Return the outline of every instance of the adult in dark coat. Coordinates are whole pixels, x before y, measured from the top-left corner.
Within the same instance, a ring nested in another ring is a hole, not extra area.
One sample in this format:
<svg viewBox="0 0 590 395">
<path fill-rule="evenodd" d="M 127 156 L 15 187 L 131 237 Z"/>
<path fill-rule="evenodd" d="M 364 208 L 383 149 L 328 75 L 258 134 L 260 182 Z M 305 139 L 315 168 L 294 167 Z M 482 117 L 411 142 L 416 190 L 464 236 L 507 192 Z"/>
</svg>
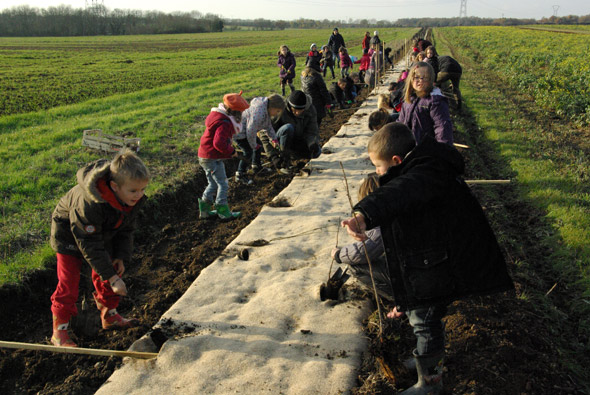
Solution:
<svg viewBox="0 0 590 395">
<path fill-rule="evenodd" d="M 273 126 L 277 132 L 277 136 L 280 146 L 281 154 L 284 162 L 282 168 L 288 169 L 292 158 L 295 157 L 309 159 L 316 158 L 320 155 L 321 151 L 316 111 L 312 103 L 311 97 L 300 90 L 295 90 L 288 98 L 287 105 L 280 118 Z"/>
<path fill-rule="evenodd" d="M 317 115 L 317 124 L 320 125 L 322 120 L 326 115 L 327 106 L 331 106 L 332 101 L 331 96 L 320 73 L 310 67 L 306 67 L 302 72 L 301 81 L 301 89 L 303 92 L 311 97 L 313 106 L 315 107 Z"/>
<path fill-rule="evenodd" d="M 439 86 L 445 82 L 450 80 L 452 85 L 453 93 L 455 94 L 457 102 L 457 108 L 461 108 L 462 100 L 461 93 L 459 87 L 460 81 L 462 74 L 462 68 L 458 62 L 453 58 L 449 56 L 438 56 L 439 67 L 439 71 L 437 75 L 436 81 L 436 85 Z"/>
<path fill-rule="evenodd" d="M 340 47 L 346 47 L 345 42 L 343 36 L 339 32 L 338 28 L 334 28 L 333 32 L 330 37 L 327 45 L 331 48 L 333 55 L 334 59 L 340 69 L 340 64 L 339 51 Z"/>
</svg>

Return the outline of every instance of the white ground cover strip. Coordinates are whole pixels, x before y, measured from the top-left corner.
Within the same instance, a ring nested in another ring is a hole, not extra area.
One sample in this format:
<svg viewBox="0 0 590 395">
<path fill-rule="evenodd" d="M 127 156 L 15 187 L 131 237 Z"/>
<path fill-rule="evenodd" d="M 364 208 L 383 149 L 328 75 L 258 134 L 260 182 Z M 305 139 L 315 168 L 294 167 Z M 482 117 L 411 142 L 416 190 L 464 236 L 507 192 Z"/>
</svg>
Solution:
<svg viewBox="0 0 590 395">
<path fill-rule="evenodd" d="M 335 245 L 338 231 L 340 246 L 352 242 L 343 228 L 339 229 L 339 220 L 349 217 L 350 209 L 340 162 L 344 165 L 352 199 L 356 204 L 358 187 L 365 176 L 374 171 L 365 148 L 372 133 L 368 128 L 368 115 L 377 109 L 377 93 L 386 92 L 387 83 L 397 78 L 398 72 L 387 75 L 386 87 L 379 87 L 340 130 L 323 148 L 324 154 L 311 162 L 312 172 L 309 177 L 296 177 L 275 199 L 287 199 L 291 207 L 264 207 L 256 219 L 251 222 L 227 248 L 222 256 L 204 269 L 187 291 L 162 317 L 156 327 L 170 323 L 195 329 L 180 333 L 164 343 L 157 358 L 152 360 L 127 360 L 96 393 L 101 394 L 224 394 L 235 393 L 258 394 L 344 394 L 355 385 L 362 354 L 368 346 L 362 332 L 362 321 L 370 312 L 369 301 L 351 298 L 340 302 L 320 300 L 320 285 L 326 282 L 331 261 L 330 252 Z M 237 259 L 236 252 L 246 247 L 238 244 L 264 238 L 271 243 L 258 247 L 248 247 L 250 256 L 248 261 Z M 140 350 L 144 336 L 133 349 Z M 332 274 L 339 265 L 334 263 Z M 355 284 L 351 278 L 346 284 Z"/>
</svg>

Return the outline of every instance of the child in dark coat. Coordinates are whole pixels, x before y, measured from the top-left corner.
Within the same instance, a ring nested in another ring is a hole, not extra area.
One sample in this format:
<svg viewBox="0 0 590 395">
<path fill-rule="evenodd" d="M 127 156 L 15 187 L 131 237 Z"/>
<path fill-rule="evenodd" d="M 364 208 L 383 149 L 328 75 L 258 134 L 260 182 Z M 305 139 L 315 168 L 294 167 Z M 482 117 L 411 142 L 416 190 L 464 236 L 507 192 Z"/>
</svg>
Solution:
<svg viewBox="0 0 590 395">
<path fill-rule="evenodd" d="M 310 67 L 319 72 L 321 72 L 321 64 L 322 55 L 317 49 L 316 43 L 312 43 L 310 47 L 310 51 L 307 56 L 305 66 Z"/>
<path fill-rule="evenodd" d="M 116 311 L 121 297 L 127 295 L 127 287 L 121 278 L 125 270 L 125 265 L 131 260 L 133 245 L 132 233 L 135 228 L 136 217 L 145 200 L 144 192 L 150 178 L 149 172 L 141 160 L 129 149 L 118 154 L 112 161 L 98 160 L 79 170 L 77 174 L 78 184 L 69 191 L 59 202 L 52 215 L 50 244 L 57 254 L 57 267 L 58 285 L 51 298 L 51 309 L 53 316 L 53 333 L 51 341 L 55 346 L 77 347 L 67 334 L 70 317 L 77 315 L 76 302 L 78 298 L 80 277 L 83 261 L 87 262 L 92 268 L 92 281 L 95 289 L 94 300 L 100 312 L 103 329 L 126 329 L 138 324 L 137 320 L 124 318 Z"/>
<path fill-rule="evenodd" d="M 206 130 L 201 137 L 198 153 L 199 163 L 205 172 L 208 184 L 202 196 L 198 201 L 199 209 L 199 219 L 218 217 L 223 220 L 228 220 L 240 217 L 241 212 L 232 212 L 229 208 L 227 200 L 228 182 L 223 161 L 232 157 L 238 157 L 232 143 L 233 136 L 241 131 L 241 113 L 250 107 L 248 103 L 240 94 L 231 93 L 224 96 L 222 103 L 212 109 L 205 121 Z M 212 209 L 214 203 L 216 211 Z"/>
<path fill-rule="evenodd" d="M 334 68 L 334 56 L 332 51 L 330 47 L 328 46 L 322 46 L 322 53 L 321 51 L 322 56 L 321 61 L 320 60 L 324 79 L 326 77 L 326 73 L 327 69 L 331 69 L 332 79 L 336 78 L 335 77 Z"/>
<path fill-rule="evenodd" d="M 312 98 L 312 103 L 316 110 L 317 122 L 318 126 L 320 125 L 322 120 L 325 116 L 327 111 L 331 111 L 331 96 L 321 75 L 321 74 L 311 67 L 306 67 L 303 71 L 301 77 L 301 90 Z"/>
<path fill-rule="evenodd" d="M 385 126 L 372 136 L 368 145 L 369 156 L 379 175 L 379 188 L 354 206 L 355 216 L 341 222 L 354 239 L 360 241 L 366 239 L 365 230 L 380 227 L 396 307 L 387 316 L 394 319 L 404 313 L 408 316 L 417 340 L 413 355 L 419 381 L 404 394 L 440 393 L 443 388 L 442 379 L 445 337 L 442 319 L 446 314 L 448 304 L 460 298 L 514 289 L 501 250 L 480 205 L 461 176 L 464 170 L 463 158 L 454 147 L 438 142 L 427 136 L 417 146 L 410 130 L 402 123 L 392 123 Z"/>
<path fill-rule="evenodd" d="M 292 93 L 295 89 L 293 84 L 293 80 L 295 77 L 295 70 L 296 62 L 295 57 L 290 50 L 286 45 L 282 45 L 279 50 L 278 54 L 278 58 L 277 65 L 280 69 L 279 73 L 281 90 L 282 90 L 282 95 L 285 96 L 285 85 L 288 84 Z"/>
</svg>

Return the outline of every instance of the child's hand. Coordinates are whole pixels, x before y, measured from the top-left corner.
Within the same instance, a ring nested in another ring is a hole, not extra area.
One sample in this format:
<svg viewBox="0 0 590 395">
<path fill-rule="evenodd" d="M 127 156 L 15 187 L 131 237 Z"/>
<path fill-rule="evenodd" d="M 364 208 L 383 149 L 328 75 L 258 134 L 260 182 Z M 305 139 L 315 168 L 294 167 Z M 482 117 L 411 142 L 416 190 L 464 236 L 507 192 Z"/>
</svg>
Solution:
<svg viewBox="0 0 590 395">
<path fill-rule="evenodd" d="M 124 282 L 118 275 L 114 275 L 108 280 L 111 287 L 113 291 L 114 292 L 118 295 L 122 296 L 126 296 L 127 294 L 127 290 L 126 286 Z"/>
<path fill-rule="evenodd" d="M 114 269 L 119 277 L 122 277 L 125 271 L 125 267 L 122 259 L 116 259 L 114 260 L 113 261 L 113 265 Z"/>
<path fill-rule="evenodd" d="M 350 218 L 341 222 L 341 226 L 346 228 L 348 234 L 356 240 L 359 241 L 363 241 L 367 239 L 367 237 L 364 233 L 366 229 L 365 219 L 363 215 L 358 212 L 355 217 Z"/>
<path fill-rule="evenodd" d="M 401 317 L 405 314 L 403 312 L 399 312 L 397 309 L 397 307 L 394 307 L 394 309 L 388 313 L 387 313 L 386 317 L 392 319 L 396 319 Z"/>
<path fill-rule="evenodd" d="M 331 258 L 334 259 L 335 259 L 337 253 L 339 252 L 340 248 L 336 247 L 331 250 Z"/>
</svg>

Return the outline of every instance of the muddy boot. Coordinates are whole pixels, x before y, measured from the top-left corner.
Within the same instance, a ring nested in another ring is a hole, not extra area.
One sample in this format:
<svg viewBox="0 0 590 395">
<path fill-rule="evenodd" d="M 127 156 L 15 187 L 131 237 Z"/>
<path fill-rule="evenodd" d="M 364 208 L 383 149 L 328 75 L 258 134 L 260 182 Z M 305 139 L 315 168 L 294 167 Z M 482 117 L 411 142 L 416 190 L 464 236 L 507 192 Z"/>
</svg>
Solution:
<svg viewBox="0 0 590 395">
<path fill-rule="evenodd" d="M 122 329 L 126 329 L 140 325 L 138 319 L 127 319 L 123 317 L 117 312 L 116 308 L 110 309 L 100 303 L 97 299 L 96 292 L 93 294 L 95 302 L 97 307 L 100 311 L 100 315 L 103 329 L 107 330 Z"/>
<path fill-rule="evenodd" d="M 72 341 L 69 336 L 68 331 L 69 324 L 69 320 L 65 321 L 61 320 L 53 314 L 53 333 L 51 338 L 51 342 L 54 346 L 69 347 L 77 347 L 77 344 Z"/>
<path fill-rule="evenodd" d="M 205 200 L 199 199 L 198 198 L 199 214 L 199 218 L 201 219 L 205 219 L 214 217 L 217 213 L 215 210 L 212 210 L 212 203 L 209 202 Z"/>
<path fill-rule="evenodd" d="M 285 97 L 285 85 L 283 84 L 281 84 L 282 96 Z"/>
<path fill-rule="evenodd" d="M 442 373 L 443 369 L 444 351 L 434 354 L 419 356 L 416 355 L 416 351 L 414 351 L 415 362 L 418 376 L 418 380 L 415 385 L 401 393 L 403 395 L 433 395 L 440 394 L 443 389 Z"/>
<path fill-rule="evenodd" d="M 241 217 L 241 212 L 232 212 L 227 204 L 223 205 L 219 205 L 217 208 L 217 213 L 218 217 L 222 220 L 230 220 Z"/>
</svg>

